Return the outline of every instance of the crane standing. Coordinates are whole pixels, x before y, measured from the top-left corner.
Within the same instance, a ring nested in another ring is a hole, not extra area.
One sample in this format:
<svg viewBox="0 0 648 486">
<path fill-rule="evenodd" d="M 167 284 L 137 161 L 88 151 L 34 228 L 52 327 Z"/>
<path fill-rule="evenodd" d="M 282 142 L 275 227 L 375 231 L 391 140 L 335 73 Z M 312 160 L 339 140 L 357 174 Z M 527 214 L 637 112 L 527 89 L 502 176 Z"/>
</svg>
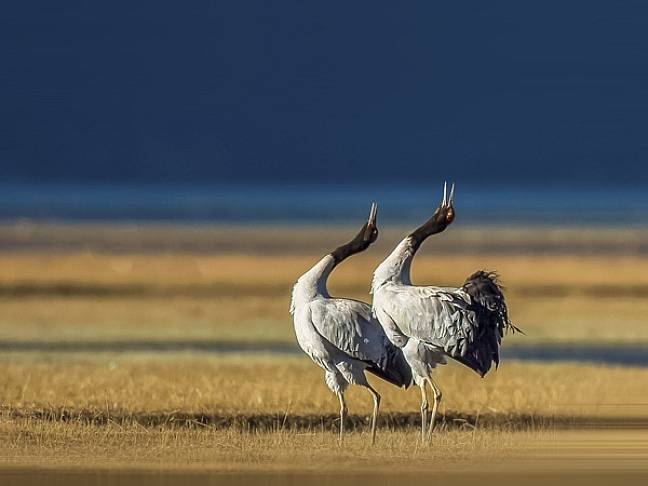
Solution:
<svg viewBox="0 0 648 486">
<path fill-rule="evenodd" d="M 324 369 L 326 385 L 337 395 L 340 405 L 340 424 L 339 435 L 342 440 L 347 409 L 344 394 L 349 384 L 356 384 L 364 387 L 371 393 L 374 404 L 371 425 L 372 444 L 375 442 L 377 417 L 380 403 L 380 395 L 368 382 L 364 372 L 368 371 L 397 386 L 408 387 L 411 383 L 412 375 L 401 350 L 389 341 L 378 321 L 373 317 L 370 305 L 356 300 L 330 297 L 326 287 L 327 278 L 335 267 L 348 256 L 364 251 L 377 239 L 378 233 L 376 222 L 377 205 L 373 203 L 369 218 L 355 238 L 325 256 L 307 272 L 299 278 L 293 289 L 290 312 L 293 316 L 296 336 L 301 349 L 317 364 Z"/>
<path fill-rule="evenodd" d="M 428 441 L 433 430 L 438 407 L 442 397 L 441 390 L 432 378 L 432 371 L 439 364 L 446 364 L 449 357 L 471 368 L 483 377 L 490 370 L 492 362 L 499 365 L 499 348 L 505 329 L 517 330 L 509 321 L 507 308 L 501 288 L 494 273 L 479 271 L 470 276 L 460 288 L 445 288 L 430 286 L 416 286 L 411 283 L 410 270 L 414 255 L 425 239 L 431 235 L 442 232 L 453 222 L 455 215 L 453 206 L 454 186 L 447 197 L 447 185 L 444 186 L 443 200 L 430 219 L 400 242 L 390 255 L 375 270 L 372 284 L 373 310 L 391 342 L 403 350 L 404 356 L 411 368 L 414 381 L 421 389 L 421 436 L 425 441 L 428 406 L 426 383 L 432 388 L 434 399 L 428 434 Z"/>
</svg>

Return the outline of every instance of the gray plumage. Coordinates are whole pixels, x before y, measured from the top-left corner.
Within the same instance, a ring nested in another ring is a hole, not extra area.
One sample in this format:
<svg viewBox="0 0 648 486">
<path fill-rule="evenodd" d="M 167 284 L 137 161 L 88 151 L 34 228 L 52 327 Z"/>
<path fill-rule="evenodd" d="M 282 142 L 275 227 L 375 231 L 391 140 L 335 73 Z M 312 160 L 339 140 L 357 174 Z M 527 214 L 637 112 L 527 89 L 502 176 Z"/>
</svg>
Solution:
<svg viewBox="0 0 648 486">
<path fill-rule="evenodd" d="M 397 386 L 408 387 L 412 381 L 412 374 L 400 348 L 390 342 L 373 313 L 370 305 L 356 300 L 331 297 L 326 287 L 327 278 L 338 263 L 351 254 L 364 250 L 378 236 L 375 226 L 375 208 L 373 206 L 369 220 L 355 239 L 326 256 L 307 272 L 299 278 L 293 289 L 291 307 L 297 341 L 302 350 L 325 371 L 325 383 L 340 399 L 340 437 L 342 437 L 345 417 L 347 410 L 343 394 L 350 383 L 368 388 L 374 400 L 374 411 L 372 417 L 372 443 L 375 439 L 376 422 L 380 399 L 379 394 L 371 387 L 365 375 L 366 370 Z M 372 231 L 368 237 L 368 229 Z"/>
<path fill-rule="evenodd" d="M 402 342 L 412 338 L 418 339 L 421 345 L 458 361 L 472 369 L 482 376 L 488 372 L 492 363 L 499 364 L 499 347 L 506 328 L 510 326 L 506 305 L 499 286 L 493 275 L 485 272 L 477 272 L 469 278 L 461 288 L 443 288 L 431 286 L 418 286 L 388 283 L 377 290 L 376 314 L 382 317 L 381 321 L 390 321 L 390 326 L 400 335 L 397 341 Z M 442 364 L 440 360 L 436 360 L 429 365 Z M 425 368 L 432 369 L 434 365 Z"/>
<path fill-rule="evenodd" d="M 375 271 L 372 285 L 373 301 L 373 311 L 391 342 L 402 349 L 406 360 L 411 368 L 414 382 L 420 387 L 422 400 L 421 408 L 422 424 L 421 431 L 424 439 L 428 406 L 425 384 L 430 385 L 434 393 L 434 404 L 428 432 L 433 430 L 435 417 L 441 397 L 441 391 L 432 378 L 432 372 L 437 365 L 446 363 L 448 358 L 454 359 L 484 376 L 494 363 L 499 365 L 499 348 L 506 329 L 517 329 L 510 323 L 504 296 L 495 274 L 481 271 L 473 273 L 460 288 L 446 288 L 431 286 L 416 286 L 412 284 L 410 274 L 413 257 L 424 240 L 431 235 L 442 232 L 454 219 L 454 209 L 452 205 L 454 185 L 448 199 L 445 185 L 444 196 L 441 204 L 429 220 L 406 237 L 380 265 Z"/>
<path fill-rule="evenodd" d="M 296 331 L 301 348 L 319 365 L 332 375 L 327 381 L 333 392 L 344 391 L 349 383 L 365 385 L 366 379 L 363 372 L 367 370 L 397 386 L 406 387 L 411 383 L 411 372 L 400 350 L 388 340 L 378 321 L 374 318 L 370 305 L 356 300 L 319 296 L 301 306 L 296 306 L 294 312 Z"/>
</svg>

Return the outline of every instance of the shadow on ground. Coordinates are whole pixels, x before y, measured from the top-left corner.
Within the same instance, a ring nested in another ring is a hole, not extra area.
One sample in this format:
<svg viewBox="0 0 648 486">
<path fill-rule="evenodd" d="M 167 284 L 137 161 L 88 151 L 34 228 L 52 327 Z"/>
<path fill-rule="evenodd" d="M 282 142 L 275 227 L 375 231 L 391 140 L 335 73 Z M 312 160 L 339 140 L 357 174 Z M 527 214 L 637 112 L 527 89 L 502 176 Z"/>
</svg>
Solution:
<svg viewBox="0 0 648 486">
<path fill-rule="evenodd" d="M 84 410 L 74 411 L 67 409 L 24 409 L 6 408 L 0 412 L 0 416 L 9 419 L 28 419 L 79 423 L 100 426 L 110 424 L 116 424 L 122 426 L 135 424 L 146 427 L 173 427 L 188 428 L 205 427 L 221 429 L 237 429 L 243 431 L 273 431 L 288 430 L 315 431 L 336 430 L 339 426 L 339 417 L 334 414 L 317 415 L 267 414 L 236 414 L 228 415 L 174 412 L 166 413 L 112 413 Z M 506 413 L 491 413 L 480 415 L 465 414 L 457 412 L 448 412 L 438 418 L 440 427 L 449 430 L 464 430 L 478 428 L 509 430 L 592 428 L 619 428 L 648 429 L 648 417 L 545 416 L 541 415 Z M 379 427 L 394 430 L 418 429 L 420 425 L 420 413 L 381 413 L 378 420 Z M 347 429 L 366 429 L 370 417 L 361 415 L 348 415 L 346 423 Z"/>
</svg>

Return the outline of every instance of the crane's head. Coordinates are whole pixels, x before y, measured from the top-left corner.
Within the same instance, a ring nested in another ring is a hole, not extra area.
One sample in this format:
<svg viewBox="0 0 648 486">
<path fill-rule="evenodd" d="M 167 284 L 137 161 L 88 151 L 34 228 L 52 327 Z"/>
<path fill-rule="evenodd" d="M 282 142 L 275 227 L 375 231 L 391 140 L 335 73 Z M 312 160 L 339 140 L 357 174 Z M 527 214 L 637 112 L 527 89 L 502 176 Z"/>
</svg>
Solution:
<svg viewBox="0 0 648 486">
<path fill-rule="evenodd" d="M 343 260 L 349 256 L 366 250 L 371 244 L 377 240 L 378 234 L 378 230 L 376 225 L 377 207 L 377 203 L 372 203 L 368 220 L 362 227 L 357 235 L 348 243 L 339 247 L 331 253 L 335 260 L 336 264 Z"/>
<path fill-rule="evenodd" d="M 378 231 L 376 222 L 377 214 L 377 205 L 374 201 L 371 206 L 369 216 L 367 221 L 363 227 L 360 233 L 363 243 L 364 243 L 368 246 L 376 241 L 378 236 Z"/>
<path fill-rule="evenodd" d="M 442 231 L 455 220 L 455 211 L 453 205 L 455 185 L 453 183 L 450 190 L 449 197 L 447 191 L 447 182 L 444 182 L 443 198 L 439 206 L 436 210 L 431 219 L 431 220 L 437 228 L 437 232 Z"/>
<path fill-rule="evenodd" d="M 354 253 L 357 252 L 366 250 L 371 244 L 377 240 L 378 236 L 378 231 L 376 223 L 377 211 L 377 203 L 372 203 L 368 219 L 366 223 L 362 227 L 360 231 L 350 243 L 353 247 Z"/>
</svg>

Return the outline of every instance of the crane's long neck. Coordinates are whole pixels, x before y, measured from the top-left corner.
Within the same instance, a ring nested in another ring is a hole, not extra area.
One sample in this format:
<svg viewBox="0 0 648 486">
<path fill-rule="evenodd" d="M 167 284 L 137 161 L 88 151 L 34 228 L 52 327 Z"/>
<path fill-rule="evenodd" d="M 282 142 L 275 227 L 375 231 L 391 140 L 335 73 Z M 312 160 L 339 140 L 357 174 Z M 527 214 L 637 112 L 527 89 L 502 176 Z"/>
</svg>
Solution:
<svg viewBox="0 0 648 486">
<path fill-rule="evenodd" d="M 332 254 L 329 254 L 324 257 L 309 270 L 299 278 L 293 289 L 291 305 L 291 314 L 297 306 L 307 303 L 318 297 L 323 297 L 328 298 L 329 296 L 326 284 L 328 277 L 336 264 Z"/>
<path fill-rule="evenodd" d="M 401 283 L 407 285 L 411 285 L 410 270 L 412 260 L 416 250 L 410 235 L 401 241 L 392 252 L 375 270 L 372 285 L 372 294 L 376 291 L 379 286 L 386 282 Z"/>
<path fill-rule="evenodd" d="M 296 306 L 310 301 L 318 297 L 330 297 L 327 288 L 327 281 L 330 274 L 337 265 L 350 256 L 365 250 L 370 244 L 363 241 L 361 237 L 362 231 L 358 236 L 348 243 L 337 248 L 332 252 L 324 257 L 309 270 L 299 278 L 293 289 L 291 308 L 292 313 Z"/>
<path fill-rule="evenodd" d="M 401 283 L 405 285 L 411 285 L 411 267 L 412 261 L 418 249 L 425 239 L 433 234 L 439 233 L 445 229 L 446 225 L 438 222 L 435 214 L 433 217 L 402 240 L 387 258 L 379 265 L 374 273 L 372 285 L 372 294 L 384 283 L 388 282 Z"/>
<path fill-rule="evenodd" d="M 439 210 L 437 210 L 431 218 L 415 230 L 408 236 L 411 240 L 412 250 L 415 253 L 423 242 L 430 236 L 444 231 L 447 226 L 446 220 L 439 215 Z"/>
</svg>

